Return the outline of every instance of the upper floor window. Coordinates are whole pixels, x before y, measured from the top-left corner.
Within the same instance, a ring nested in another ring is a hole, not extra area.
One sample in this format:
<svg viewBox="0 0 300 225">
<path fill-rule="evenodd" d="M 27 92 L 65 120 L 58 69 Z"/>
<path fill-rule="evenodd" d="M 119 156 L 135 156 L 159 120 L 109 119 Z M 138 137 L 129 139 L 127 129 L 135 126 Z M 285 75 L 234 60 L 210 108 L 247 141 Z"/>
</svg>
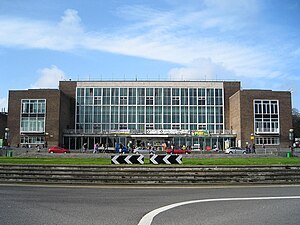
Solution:
<svg viewBox="0 0 300 225">
<path fill-rule="evenodd" d="M 22 114 L 45 114 L 46 110 L 46 100 L 44 99 L 23 99 L 22 102 Z"/>
</svg>

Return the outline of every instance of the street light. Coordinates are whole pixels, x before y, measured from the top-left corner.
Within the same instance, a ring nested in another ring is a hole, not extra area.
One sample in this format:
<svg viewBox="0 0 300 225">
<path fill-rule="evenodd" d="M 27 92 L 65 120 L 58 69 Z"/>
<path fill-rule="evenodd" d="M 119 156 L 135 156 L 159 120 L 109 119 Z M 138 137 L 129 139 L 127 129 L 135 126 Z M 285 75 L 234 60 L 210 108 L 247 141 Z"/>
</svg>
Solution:
<svg viewBox="0 0 300 225">
<path fill-rule="evenodd" d="M 6 141 L 5 145 L 8 146 L 9 146 L 9 130 L 10 130 L 7 126 L 5 129 L 5 141 Z"/>
<path fill-rule="evenodd" d="M 289 129 L 289 139 L 291 142 L 292 145 L 294 141 L 294 130 L 293 129 Z"/>
<path fill-rule="evenodd" d="M 291 154 L 292 158 L 294 154 L 294 145 L 293 147 L 294 141 L 294 130 L 293 129 L 289 129 L 289 138 L 291 145 L 290 143 Z"/>
<path fill-rule="evenodd" d="M 48 146 L 47 141 L 47 136 L 50 134 L 47 132 L 46 131 L 45 136 L 44 147 L 47 148 L 48 147 L 47 144 Z"/>
</svg>

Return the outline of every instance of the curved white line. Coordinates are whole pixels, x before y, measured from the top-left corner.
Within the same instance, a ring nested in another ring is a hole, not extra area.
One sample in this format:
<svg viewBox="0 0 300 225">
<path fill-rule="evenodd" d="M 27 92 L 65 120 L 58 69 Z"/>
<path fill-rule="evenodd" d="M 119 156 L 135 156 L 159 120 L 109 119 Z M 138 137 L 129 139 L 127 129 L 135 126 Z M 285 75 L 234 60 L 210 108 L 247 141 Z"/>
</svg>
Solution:
<svg viewBox="0 0 300 225">
<path fill-rule="evenodd" d="M 212 199 L 194 200 L 176 203 L 159 208 L 156 209 L 148 213 L 144 216 L 142 218 L 138 224 L 139 225 L 151 225 L 152 222 L 154 217 L 160 213 L 179 206 L 190 204 L 208 202 L 228 201 L 238 201 L 257 200 L 267 200 L 286 199 L 300 199 L 300 196 L 285 196 L 281 197 L 261 197 L 241 198 L 228 198 Z"/>
</svg>

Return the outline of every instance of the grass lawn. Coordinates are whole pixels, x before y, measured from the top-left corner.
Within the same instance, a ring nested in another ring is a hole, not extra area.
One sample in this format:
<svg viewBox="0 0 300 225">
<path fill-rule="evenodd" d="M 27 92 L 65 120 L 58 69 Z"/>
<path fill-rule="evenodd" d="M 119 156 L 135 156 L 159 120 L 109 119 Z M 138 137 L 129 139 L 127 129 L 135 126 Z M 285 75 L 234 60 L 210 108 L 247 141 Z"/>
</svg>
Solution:
<svg viewBox="0 0 300 225">
<path fill-rule="evenodd" d="M 182 158 L 183 165 L 259 165 L 282 164 L 300 164 L 300 157 L 291 158 L 281 157 L 276 158 L 203 158 L 205 159 L 199 158 Z M 0 163 L 21 164 L 53 164 L 88 165 L 111 165 L 111 158 L 31 158 L 9 157 L 0 157 Z M 148 158 L 145 158 L 145 165 L 151 165 Z"/>
</svg>

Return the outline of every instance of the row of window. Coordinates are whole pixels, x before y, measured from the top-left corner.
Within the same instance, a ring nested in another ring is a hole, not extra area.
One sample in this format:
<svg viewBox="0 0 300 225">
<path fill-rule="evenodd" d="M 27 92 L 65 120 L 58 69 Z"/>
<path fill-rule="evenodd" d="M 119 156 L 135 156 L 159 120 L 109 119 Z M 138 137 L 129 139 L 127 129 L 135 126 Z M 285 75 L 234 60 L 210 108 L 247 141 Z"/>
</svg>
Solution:
<svg viewBox="0 0 300 225">
<path fill-rule="evenodd" d="M 77 88 L 77 105 L 223 105 L 223 89 L 185 88 Z"/>
<path fill-rule="evenodd" d="M 115 106 L 77 106 L 77 112 L 76 123 L 109 123 L 107 122 L 115 123 L 181 123 L 223 123 L 223 107 L 209 107 L 211 106 L 203 107 L 190 107 L 184 106 L 180 107 L 174 106 L 173 107 L 167 106 L 158 106 L 154 107 L 144 106 L 131 106 L 127 107 L 119 106 L 121 107 Z"/>
<path fill-rule="evenodd" d="M 254 103 L 254 110 L 255 114 L 279 114 L 279 109 L 278 100 L 255 100 Z"/>
<path fill-rule="evenodd" d="M 258 145 L 278 145 L 280 144 L 279 139 L 279 137 L 256 137 L 255 139 L 255 143 Z"/>
<path fill-rule="evenodd" d="M 45 117 L 25 117 L 21 118 L 21 126 L 20 131 L 23 132 L 44 132 L 45 128 Z"/>
<path fill-rule="evenodd" d="M 21 105 L 22 103 L 22 114 L 45 114 L 46 112 L 46 100 L 44 99 L 23 99 Z"/>
<path fill-rule="evenodd" d="M 40 136 L 21 136 L 20 141 L 21 147 L 30 147 L 28 148 L 32 147 L 36 147 L 31 145 L 44 145 L 46 143 L 45 138 L 46 137 Z"/>
</svg>

